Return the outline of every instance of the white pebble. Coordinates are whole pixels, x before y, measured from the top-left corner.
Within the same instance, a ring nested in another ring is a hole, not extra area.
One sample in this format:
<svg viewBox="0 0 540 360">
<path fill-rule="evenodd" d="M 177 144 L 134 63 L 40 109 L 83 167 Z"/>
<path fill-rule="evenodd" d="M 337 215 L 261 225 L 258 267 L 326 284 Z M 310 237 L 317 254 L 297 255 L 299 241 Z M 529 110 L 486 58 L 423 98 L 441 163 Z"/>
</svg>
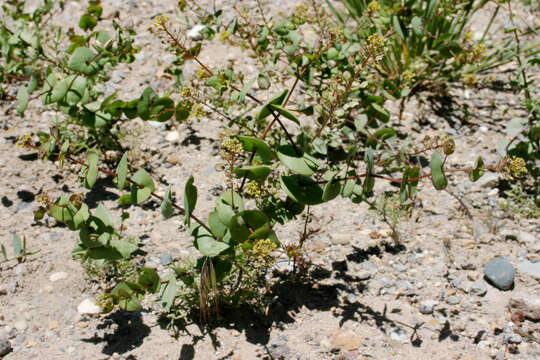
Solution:
<svg viewBox="0 0 540 360">
<path fill-rule="evenodd" d="M 80 303 L 77 308 L 78 313 L 81 314 L 97 314 L 101 312 L 101 310 L 99 306 L 95 304 L 94 300 L 90 299 L 86 299 Z"/>
<path fill-rule="evenodd" d="M 68 277 L 68 273 L 64 272 L 56 272 L 52 274 L 51 274 L 49 278 L 51 282 L 54 282 L 65 279 Z"/>
</svg>

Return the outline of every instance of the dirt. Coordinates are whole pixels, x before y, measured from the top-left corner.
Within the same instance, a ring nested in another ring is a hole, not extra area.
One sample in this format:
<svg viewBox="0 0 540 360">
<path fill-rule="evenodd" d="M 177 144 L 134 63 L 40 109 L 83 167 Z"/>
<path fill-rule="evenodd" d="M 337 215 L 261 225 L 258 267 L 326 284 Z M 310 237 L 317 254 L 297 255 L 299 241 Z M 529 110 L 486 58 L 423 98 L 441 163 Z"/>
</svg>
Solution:
<svg viewBox="0 0 540 360">
<path fill-rule="evenodd" d="M 275 296 L 265 317 L 241 310 L 225 314 L 209 329 L 191 325 L 176 338 L 158 320 L 159 308 L 148 301 L 144 311 L 130 313 L 118 311 L 104 316 L 79 315 L 77 308 L 85 299 L 95 299 L 100 293 L 99 286 L 70 255 L 78 236 L 50 219 L 33 221 L 33 211 L 38 207 L 35 196 L 46 191 L 53 197 L 74 192 L 86 192 L 77 180 L 78 167 L 70 165 L 61 170 L 51 162 L 38 160 L 36 153 L 14 146 L 20 135 L 47 130 L 55 115 L 34 102 L 21 120 L 8 103 L 1 103 L 0 164 L 0 225 L 1 243 L 10 251 L 13 234 L 26 237 L 29 251 L 39 251 L 20 264 L 15 261 L 0 263 L 0 339 L 8 339 L 12 349 L 3 359 L 413 359 L 540 359 L 540 323 L 527 319 L 512 323 L 509 300 L 518 292 L 536 300 L 540 295 L 540 280 L 518 269 L 522 263 L 540 261 L 540 225 L 537 218 L 525 218 L 500 208 L 506 183 L 497 173 L 470 184 L 464 175 L 451 176 L 449 189 L 465 203 L 473 219 L 450 193 L 436 191 L 428 180 L 422 181 L 420 195 L 412 217 L 399 219 L 399 245 L 392 240 L 389 226 L 365 207 L 340 199 L 314 208 L 311 226 L 323 229 L 307 243 L 307 253 L 313 265 L 312 281 L 300 284 L 283 281 L 274 288 Z M 399 131 L 411 131 L 417 141 L 427 134 L 450 134 L 456 140 L 456 153 L 449 159 L 451 166 L 471 166 L 480 154 L 488 165 L 500 159 L 497 149 L 510 119 L 525 116 L 519 95 L 503 89 L 469 89 L 454 87 L 447 98 L 432 101 L 425 95 L 408 103 L 402 120 L 397 118 L 399 104 L 392 104 L 392 122 Z M 218 134 L 227 126 L 216 117 L 175 128 L 134 120 L 126 123 L 134 153 L 148 161 L 158 192 L 164 192 L 167 185 L 178 195 L 191 174 L 200 193 L 197 214 L 209 214 L 224 183 L 224 175 L 218 171 Z M 121 24 L 133 23 L 142 51 L 134 64 L 121 66 L 114 72 L 112 85 L 105 91 L 119 91 L 120 97 L 135 98 L 148 84 L 163 93 L 173 82 L 163 71 L 173 59 L 147 29 L 155 16 L 162 13 L 174 15 L 177 1 L 120 1 L 104 0 L 103 28 L 109 27 L 115 11 Z M 171 270 L 161 264 L 163 253 L 180 260 L 193 254 L 192 243 L 179 216 L 163 221 L 157 202 L 149 202 L 145 207 L 132 209 L 125 234 L 142 238 L 148 265 L 163 273 Z M 201 59 L 212 66 L 233 58 L 249 73 L 256 73 L 255 64 L 241 52 L 216 41 L 205 41 Z M 485 280 L 483 266 L 494 257 L 504 257 L 516 270 L 514 287 L 504 292 Z M 120 192 L 105 178 L 85 196 L 93 208 L 102 201 L 116 217 L 121 213 L 115 204 Z M 65 12 L 51 20 L 57 23 L 76 24 L 85 4 L 70 1 Z M 300 220 L 276 231 L 283 243 L 296 241 L 304 223 Z M 479 14 L 473 30 L 480 31 L 488 18 L 489 9 Z M 281 1 L 275 6 L 284 11 L 297 2 Z M 512 73 L 493 72 L 501 81 L 508 81 Z M 376 186 L 380 191 L 396 191 L 383 181 Z M 522 19 L 538 23 L 521 9 Z M 275 267 L 289 269 L 291 264 L 280 262 Z M 225 8 L 235 1 L 223 1 Z M 496 21 L 504 23 L 504 13 Z M 193 63 L 186 66 L 196 71 Z"/>
</svg>

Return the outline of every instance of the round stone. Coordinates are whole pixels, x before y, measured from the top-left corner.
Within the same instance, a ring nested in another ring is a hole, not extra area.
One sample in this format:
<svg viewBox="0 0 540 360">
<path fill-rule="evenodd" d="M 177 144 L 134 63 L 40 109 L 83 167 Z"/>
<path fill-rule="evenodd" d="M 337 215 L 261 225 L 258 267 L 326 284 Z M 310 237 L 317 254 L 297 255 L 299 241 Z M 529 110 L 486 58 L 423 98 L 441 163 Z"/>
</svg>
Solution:
<svg viewBox="0 0 540 360">
<path fill-rule="evenodd" d="M 491 260 L 484 266 L 484 274 L 488 281 L 495 287 L 501 290 L 507 290 L 511 289 L 514 282 L 515 271 L 511 263 L 504 259 L 499 257 Z"/>
</svg>

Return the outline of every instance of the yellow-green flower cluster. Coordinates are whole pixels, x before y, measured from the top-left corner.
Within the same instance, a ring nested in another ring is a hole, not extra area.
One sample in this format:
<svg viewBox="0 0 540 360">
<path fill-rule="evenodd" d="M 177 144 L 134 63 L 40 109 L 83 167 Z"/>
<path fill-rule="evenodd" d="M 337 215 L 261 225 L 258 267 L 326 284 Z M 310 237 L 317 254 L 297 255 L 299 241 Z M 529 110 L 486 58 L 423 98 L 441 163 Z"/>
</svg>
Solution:
<svg viewBox="0 0 540 360">
<path fill-rule="evenodd" d="M 234 160 L 237 156 L 239 154 L 243 151 L 243 147 L 239 140 L 235 138 L 227 138 L 222 142 L 221 146 L 221 150 L 219 153 L 222 158 L 228 161 L 230 161 Z"/>
<path fill-rule="evenodd" d="M 35 198 L 37 202 L 43 205 L 48 205 L 52 203 L 52 202 L 50 199 L 49 195 L 46 191 L 41 194 L 36 196 Z"/>
<path fill-rule="evenodd" d="M 251 250 L 251 254 L 259 258 L 268 258 L 271 254 L 276 248 L 276 244 L 269 239 L 264 239 L 266 240 L 260 240 L 256 242 Z"/>
<path fill-rule="evenodd" d="M 221 32 L 219 36 L 219 39 L 222 41 L 228 40 L 230 36 L 231 35 L 229 31 L 225 30 Z"/>
<path fill-rule="evenodd" d="M 337 41 L 338 40 L 343 40 L 344 38 L 343 28 L 339 26 L 332 26 L 327 29 L 327 31 L 331 38 L 332 39 Z"/>
<path fill-rule="evenodd" d="M 416 75 L 413 71 L 409 70 L 407 70 L 403 72 L 403 77 L 405 80 L 405 81 L 410 83 L 414 81 L 416 76 Z"/>
<path fill-rule="evenodd" d="M 170 27 L 170 20 L 169 16 L 165 15 L 159 15 L 154 18 L 153 25 L 154 29 L 158 30 L 159 31 L 167 28 Z"/>
<path fill-rule="evenodd" d="M 261 198 L 264 194 L 264 190 L 262 186 L 258 182 L 254 181 L 250 181 L 247 185 L 245 190 L 246 194 L 255 199 L 257 199 Z"/>
<path fill-rule="evenodd" d="M 194 118 L 199 118 L 204 116 L 205 115 L 204 108 L 202 104 L 194 104 L 191 109 L 190 116 Z"/>
<path fill-rule="evenodd" d="M 376 33 L 371 35 L 367 39 L 366 44 L 363 50 L 363 54 L 365 58 L 373 58 L 377 63 L 381 59 L 384 53 L 385 45 L 386 41 L 384 37 Z"/>
<path fill-rule="evenodd" d="M 471 87 L 475 86 L 478 82 L 478 79 L 475 74 L 465 74 L 463 77 L 463 81 L 466 85 Z"/>
<path fill-rule="evenodd" d="M 180 96 L 183 97 L 192 97 L 193 95 L 193 88 L 187 86 L 181 89 Z"/>
<path fill-rule="evenodd" d="M 369 12 L 373 14 L 378 12 L 379 11 L 381 7 L 379 3 L 376 1 L 372 1 L 368 4 L 368 8 Z"/>
<path fill-rule="evenodd" d="M 292 14 L 292 19 L 293 23 L 298 24 L 303 24 L 307 21 L 308 17 L 308 8 L 306 5 L 302 4 L 297 6 L 293 15 Z"/>
<path fill-rule="evenodd" d="M 31 135 L 27 134 L 23 134 L 25 135 L 20 136 L 17 142 L 16 146 L 20 148 L 28 147 L 33 145 L 33 143 Z"/>
<path fill-rule="evenodd" d="M 471 54 L 471 56 L 473 60 L 477 60 L 483 58 L 486 51 L 486 48 L 484 44 L 479 43 L 473 47 Z"/>
<path fill-rule="evenodd" d="M 443 143 L 442 145 L 443 151 L 445 154 L 446 155 L 451 155 L 455 150 L 455 142 L 453 138 L 449 136 L 444 136 L 442 141 Z"/>
<path fill-rule="evenodd" d="M 505 171 L 508 173 L 512 176 L 516 178 L 519 178 L 523 176 L 527 173 L 526 163 L 524 159 L 520 157 L 512 156 L 513 157 L 509 157 L 505 158 L 505 164 L 506 162 Z"/>
</svg>

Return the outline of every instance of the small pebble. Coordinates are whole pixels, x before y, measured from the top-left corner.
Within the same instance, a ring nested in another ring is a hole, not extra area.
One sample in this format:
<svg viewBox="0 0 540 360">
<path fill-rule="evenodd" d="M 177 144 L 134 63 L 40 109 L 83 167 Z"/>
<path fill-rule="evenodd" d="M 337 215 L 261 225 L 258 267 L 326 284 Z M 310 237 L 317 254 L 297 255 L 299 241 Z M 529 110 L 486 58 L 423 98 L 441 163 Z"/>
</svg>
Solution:
<svg viewBox="0 0 540 360">
<path fill-rule="evenodd" d="M 68 277 L 68 273 L 64 272 L 56 272 L 52 274 L 51 274 L 49 278 L 50 281 L 53 282 L 59 281 L 67 278 Z"/>
</svg>

